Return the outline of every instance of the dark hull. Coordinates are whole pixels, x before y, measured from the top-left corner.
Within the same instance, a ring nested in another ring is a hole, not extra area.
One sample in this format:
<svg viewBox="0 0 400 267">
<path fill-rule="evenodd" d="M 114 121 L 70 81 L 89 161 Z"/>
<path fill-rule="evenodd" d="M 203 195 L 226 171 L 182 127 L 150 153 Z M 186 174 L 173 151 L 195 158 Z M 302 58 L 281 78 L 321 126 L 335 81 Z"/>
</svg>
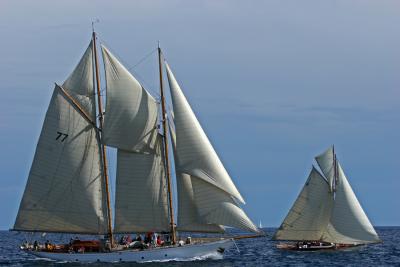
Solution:
<svg viewBox="0 0 400 267">
<path fill-rule="evenodd" d="M 309 244 L 289 243 L 282 243 L 277 245 L 277 248 L 285 250 L 298 251 L 325 251 L 342 249 L 346 249 L 358 246 L 358 245 L 339 244 L 329 243 L 312 244 L 308 243 Z"/>
</svg>

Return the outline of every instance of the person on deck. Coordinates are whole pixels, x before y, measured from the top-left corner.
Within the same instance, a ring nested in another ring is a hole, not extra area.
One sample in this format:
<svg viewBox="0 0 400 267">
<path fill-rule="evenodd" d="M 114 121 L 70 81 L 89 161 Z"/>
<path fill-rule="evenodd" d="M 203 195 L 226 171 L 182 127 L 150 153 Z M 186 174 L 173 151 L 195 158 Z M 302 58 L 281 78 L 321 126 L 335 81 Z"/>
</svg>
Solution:
<svg viewBox="0 0 400 267">
<path fill-rule="evenodd" d="M 126 238 L 126 243 L 129 244 L 132 242 L 132 239 L 130 234 L 128 234 Z"/>
<path fill-rule="evenodd" d="M 157 243 L 156 241 L 157 246 L 163 246 L 164 245 L 164 241 L 162 239 L 161 241 L 161 236 L 158 235 L 157 238 Z"/>
<path fill-rule="evenodd" d="M 142 235 L 138 234 L 137 233 L 135 241 L 143 242 L 141 241 L 143 241 L 141 236 Z"/>
<path fill-rule="evenodd" d="M 150 244 L 152 239 L 152 232 L 148 232 L 145 237 L 144 242 L 146 244 Z"/>
<path fill-rule="evenodd" d="M 156 247 L 157 243 L 158 234 L 154 232 L 152 235 L 152 242 L 151 242 L 154 247 L 155 245 Z"/>
</svg>

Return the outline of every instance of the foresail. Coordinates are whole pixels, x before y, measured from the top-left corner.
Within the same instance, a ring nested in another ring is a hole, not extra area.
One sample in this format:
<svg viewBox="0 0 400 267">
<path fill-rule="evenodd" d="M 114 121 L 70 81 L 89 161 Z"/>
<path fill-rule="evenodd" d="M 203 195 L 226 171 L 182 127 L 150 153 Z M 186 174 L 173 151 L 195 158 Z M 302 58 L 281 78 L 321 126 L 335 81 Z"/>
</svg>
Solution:
<svg viewBox="0 0 400 267">
<path fill-rule="evenodd" d="M 107 93 L 105 119 L 103 131 L 102 142 L 107 145 L 128 151 L 137 152 L 145 152 L 152 149 L 158 132 L 156 128 L 158 111 L 157 102 L 140 84 L 106 47 L 102 46 L 103 57 L 105 69 Z"/>
<path fill-rule="evenodd" d="M 252 221 L 248 217 L 242 209 L 238 205 L 231 195 L 222 190 L 214 185 L 207 182 L 200 178 L 191 175 L 191 180 L 193 188 L 194 198 L 196 203 L 198 214 L 205 222 L 212 224 L 228 226 L 252 232 L 258 233 L 259 231 Z"/>
<path fill-rule="evenodd" d="M 168 207 L 166 186 L 165 173 L 161 147 L 161 136 L 158 136 L 154 151 L 146 154 L 118 150 L 117 161 L 116 201 L 115 206 L 115 229 L 116 233 L 133 232 L 169 231 Z"/>
<path fill-rule="evenodd" d="M 103 179 L 100 154 L 95 129 L 68 100 L 57 85 L 56 86 L 46 115 L 23 197 L 14 226 L 14 230 L 100 234 L 106 233 L 106 224 L 105 195 L 103 185 Z M 75 88 L 69 87 L 70 93 Z"/>
<path fill-rule="evenodd" d="M 218 187 L 222 190 L 234 197 L 239 201 L 244 203 L 243 199 L 230 177 L 216 153 L 194 114 L 167 63 L 166 65 L 167 74 L 170 87 L 174 113 L 177 139 L 176 148 L 176 157 L 179 163 L 176 170 L 182 173 L 186 173 L 206 181 Z"/>
<path fill-rule="evenodd" d="M 338 164 L 338 181 L 335 198 L 335 202 L 329 225 L 323 239 L 328 242 L 348 244 L 358 244 L 378 242 L 380 241 L 378 236 L 356 197 L 339 163 Z"/>
<path fill-rule="evenodd" d="M 313 166 L 307 181 L 291 209 L 272 239 L 279 240 L 318 240 L 322 237 L 329 220 L 333 204 L 333 193 L 329 192 L 329 186 L 327 182 Z"/>
<path fill-rule="evenodd" d="M 179 231 L 196 232 L 224 232 L 224 228 L 219 225 L 215 224 L 206 223 L 204 219 L 201 217 L 199 215 L 194 195 L 193 188 L 190 175 L 184 173 L 176 172 L 177 190 L 178 205 L 177 224 L 177 228 Z M 176 136 L 174 130 L 169 123 L 172 145 L 174 153 L 176 153 Z M 175 165 L 178 165 L 176 158 L 175 160 Z"/>
<path fill-rule="evenodd" d="M 330 190 L 333 191 L 334 185 L 334 177 L 335 173 L 334 168 L 334 150 L 332 145 L 331 147 L 321 154 L 315 157 L 315 159 L 319 166 L 322 172 L 327 179 L 329 183 L 330 187 Z"/>
</svg>

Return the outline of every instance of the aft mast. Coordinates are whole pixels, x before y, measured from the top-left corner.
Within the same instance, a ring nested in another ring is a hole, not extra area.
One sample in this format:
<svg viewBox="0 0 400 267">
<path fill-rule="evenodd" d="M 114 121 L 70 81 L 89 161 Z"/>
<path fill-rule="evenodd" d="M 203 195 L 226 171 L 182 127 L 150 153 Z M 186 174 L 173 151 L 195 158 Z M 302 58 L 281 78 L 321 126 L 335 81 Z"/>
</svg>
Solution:
<svg viewBox="0 0 400 267">
<path fill-rule="evenodd" d="M 176 232 L 174 220 L 174 213 L 172 199 L 171 181 L 170 170 L 170 166 L 168 152 L 168 147 L 167 134 L 168 136 L 166 121 L 166 114 L 165 99 L 163 87 L 162 64 L 162 58 L 161 60 L 162 55 L 160 46 L 158 45 L 159 72 L 161 101 L 162 113 L 163 136 L 164 146 L 165 159 L 166 167 L 166 171 L 168 190 L 169 211 L 170 215 L 170 223 L 172 238 L 172 242 L 176 244 Z"/>
<path fill-rule="evenodd" d="M 113 247 L 113 242 L 112 219 L 110 200 L 109 180 L 106 153 L 106 148 L 100 141 L 103 163 L 103 169 L 105 181 L 106 198 L 107 206 L 108 230 L 108 234 L 110 239 L 111 247 Z M 103 116 L 102 103 L 100 91 L 100 78 L 99 73 L 98 60 L 96 44 L 96 34 L 93 28 L 92 36 L 93 40 L 93 48 L 95 63 L 95 75 L 96 79 L 98 104 L 99 122 L 100 130 L 103 128 Z M 100 131 L 99 135 L 100 138 Z"/>
</svg>

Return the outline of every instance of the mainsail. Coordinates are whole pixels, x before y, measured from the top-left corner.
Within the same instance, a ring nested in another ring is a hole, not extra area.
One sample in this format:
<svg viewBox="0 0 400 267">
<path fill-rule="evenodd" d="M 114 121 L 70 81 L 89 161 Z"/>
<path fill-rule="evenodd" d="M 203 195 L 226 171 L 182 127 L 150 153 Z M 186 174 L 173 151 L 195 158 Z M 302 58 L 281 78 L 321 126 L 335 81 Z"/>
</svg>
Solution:
<svg viewBox="0 0 400 267">
<path fill-rule="evenodd" d="M 116 193 L 115 206 L 115 232 L 132 232 L 165 231 L 169 230 L 168 210 L 164 163 L 164 155 L 162 151 L 161 137 L 158 133 L 157 124 L 158 107 L 156 101 L 140 84 L 106 47 L 102 46 L 107 88 L 107 100 L 103 133 L 103 143 L 118 148 L 117 159 Z"/>
<path fill-rule="evenodd" d="M 273 238 L 281 240 L 319 240 L 325 231 L 326 227 L 329 222 L 333 201 L 332 194 L 329 190 L 329 184 L 313 166 L 306 183 L 283 222 L 275 234 Z"/>
<path fill-rule="evenodd" d="M 115 206 L 115 232 L 137 232 L 160 231 L 169 231 L 168 209 L 165 174 L 162 150 L 161 137 L 158 136 L 154 153 L 142 154 L 118 150 L 117 161 L 116 201 Z"/>
<path fill-rule="evenodd" d="M 186 190 L 193 190 L 192 192 L 197 214 L 196 216 L 202 218 L 201 222 L 209 224 L 231 226 L 250 231 L 259 232 L 256 227 L 238 205 L 237 201 L 244 203 L 244 200 L 236 188 L 199 123 L 178 84 L 168 65 L 166 63 L 167 74 L 170 87 L 174 113 L 174 122 L 176 129 L 176 147 L 175 152 L 176 173 L 180 175 L 185 174 L 184 178 L 190 176 L 191 188 L 186 186 Z M 180 211 L 178 217 L 178 222 L 180 216 L 186 216 Z M 192 193 L 189 191 L 187 195 Z"/>
<path fill-rule="evenodd" d="M 64 83 L 62 88 L 56 85 L 46 115 L 27 183 L 14 226 L 14 230 L 100 234 L 106 233 L 106 224 L 105 195 L 103 183 L 102 164 L 99 151 L 99 145 L 96 130 L 92 124 L 70 100 L 63 91 L 67 91 L 89 116 L 93 120 L 95 116 L 93 107 L 95 102 L 92 78 L 92 42 L 90 44 L 78 65 L 70 76 Z"/>
<path fill-rule="evenodd" d="M 327 178 L 322 177 L 314 167 L 305 186 L 281 226 L 276 233 L 273 239 L 280 240 L 318 240 L 335 243 L 346 244 L 361 244 L 379 242 L 380 240 L 378 236 L 356 197 L 335 155 L 332 147 L 323 153 L 315 158 Z M 317 177 L 317 183 L 312 182 L 313 174 Z M 335 191 L 330 190 L 332 185 Z M 335 167 L 338 171 L 333 171 Z M 335 178 L 334 172 L 337 173 Z"/>
</svg>

